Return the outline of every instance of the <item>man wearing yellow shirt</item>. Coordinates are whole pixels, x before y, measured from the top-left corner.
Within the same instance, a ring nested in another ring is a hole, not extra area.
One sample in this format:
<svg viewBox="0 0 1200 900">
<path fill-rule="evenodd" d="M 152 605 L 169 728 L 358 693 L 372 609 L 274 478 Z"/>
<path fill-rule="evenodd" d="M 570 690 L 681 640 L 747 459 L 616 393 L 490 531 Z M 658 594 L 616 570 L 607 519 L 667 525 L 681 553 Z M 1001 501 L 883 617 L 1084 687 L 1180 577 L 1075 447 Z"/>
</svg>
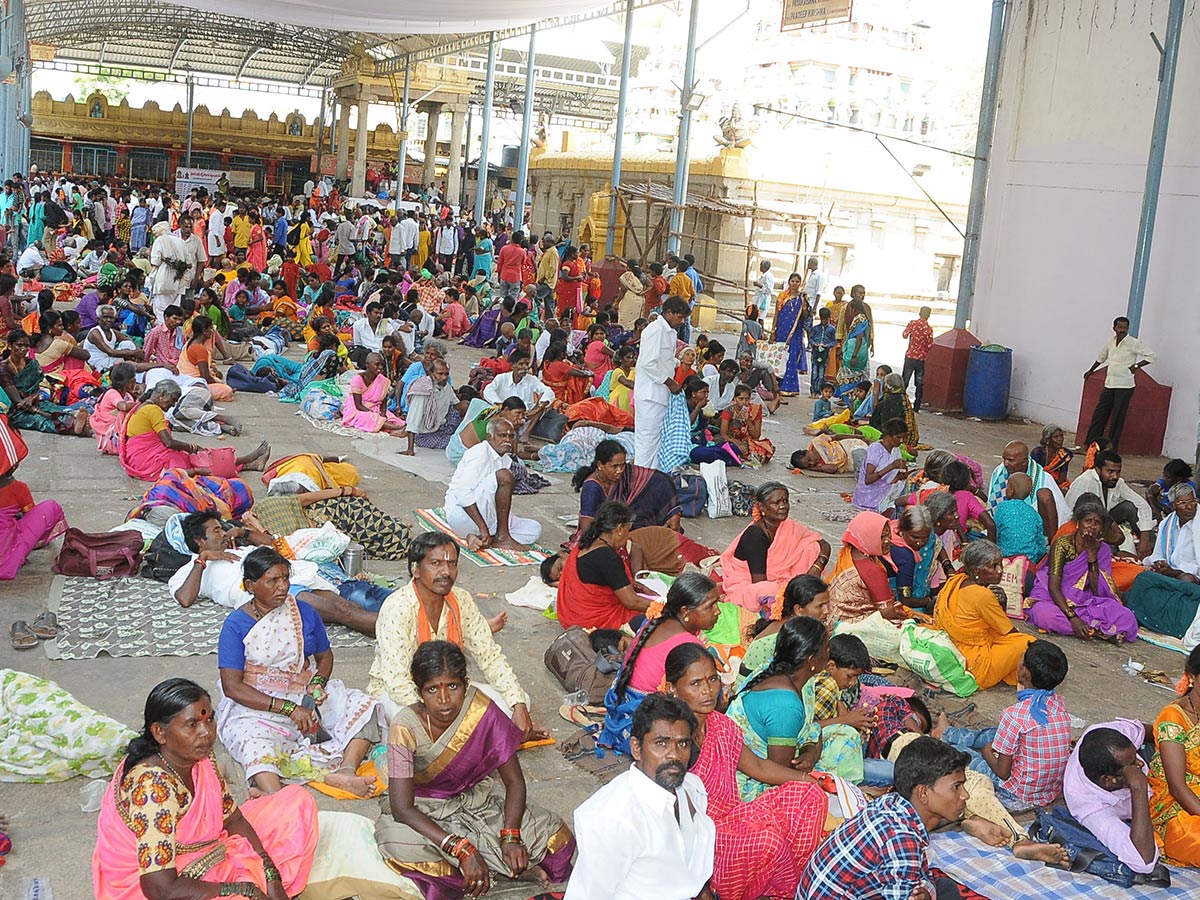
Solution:
<svg viewBox="0 0 1200 900">
<path fill-rule="evenodd" d="M 669 281 L 668 290 L 669 296 L 674 296 L 682 298 L 688 303 L 689 315 L 683 321 L 677 330 L 681 340 L 690 343 L 690 313 L 696 293 L 693 279 L 686 273 L 686 265 L 676 257 L 671 260 L 675 267 L 675 273 Z"/>
<path fill-rule="evenodd" d="M 252 226 L 244 206 L 241 206 L 233 217 L 231 226 L 233 233 L 235 250 L 242 251 L 243 256 L 248 249 Z"/>
<path fill-rule="evenodd" d="M 552 317 L 554 312 L 554 291 L 558 281 L 561 259 L 557 248 L 551 235 L 547 232 L 541 240 L 541 248 L 542 252 L 537 264 L 536 273 L 537 296 L 539 301 L 545 306 L 547 319 Z"/>
</svg>

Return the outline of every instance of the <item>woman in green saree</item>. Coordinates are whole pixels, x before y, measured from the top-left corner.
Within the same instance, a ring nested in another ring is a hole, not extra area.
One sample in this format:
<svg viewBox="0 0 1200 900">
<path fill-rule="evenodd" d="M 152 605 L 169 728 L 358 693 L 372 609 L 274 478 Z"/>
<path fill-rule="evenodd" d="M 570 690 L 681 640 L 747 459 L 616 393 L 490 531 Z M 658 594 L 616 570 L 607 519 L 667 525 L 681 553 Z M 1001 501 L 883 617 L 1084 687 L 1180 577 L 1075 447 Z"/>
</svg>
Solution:
<svg viewBox="0 0 1200 900">
<path fill-rule="evenodd" d="M 79 436 L 90 436 L 89 414 L 86 408 L 70 409 L 42 399 L 40 392 L 43 373 L 38 361 L 30 355 L 30 337 L 22 330 L 16 329 L 7 336 L 8 348 L 0 362 L 0 387 L 7 396 L 9 421 L 16 428 L 55 434 L 73 434 Z"/>
<path fill-rule="evenodd" d="M 841 352 L 841 366 L 838 371 L 839 394 L 848 391 L 855 385 L 868 378 L 871 329 L 871 322 L 860 298 L 852 299 L 844 313 L 848 324 L 846 335 Z"/>
<path fill-rule="evenodd" d="M 819 771 L 837 775 L 856 784 L 863 781 L 863 749 L 861 734 L 851 726 L 838 724 L 823 728 L 815 719 L 817 704 L 813 676 L 824 669 L 828 659 L 828 639 L 825 623 L 807 616 L 797 616 L 785 621 L 778 634 L 774 656 L 769 663 L 750 676 L 734 697 L 727 714 L 741 727 L 747 747 L 758 756 L 808 772 Z M 737 777 L 742 801 L 752 801 L 771 787 L 739 772 Z"/>
</svg>

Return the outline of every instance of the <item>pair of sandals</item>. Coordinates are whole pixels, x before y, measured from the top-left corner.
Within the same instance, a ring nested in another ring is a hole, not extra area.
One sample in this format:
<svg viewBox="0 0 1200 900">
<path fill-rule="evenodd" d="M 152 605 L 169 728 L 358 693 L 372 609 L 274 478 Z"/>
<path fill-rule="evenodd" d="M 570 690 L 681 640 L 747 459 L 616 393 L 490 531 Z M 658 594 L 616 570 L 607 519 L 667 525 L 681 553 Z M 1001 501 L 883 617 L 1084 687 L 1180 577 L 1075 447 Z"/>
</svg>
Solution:
<svg viewBox="0 0 1200 900">
<path fill-rule="evenodd" d="M 59 633 L 59 626 L 55 613 L 47 611 L 38 615 L 30 625 L 24 620 L 18 620 L 13 623 L 10 630 L 12 647 L 18 650 L 26 650 L 36 648 L 40 641 L 56 638 Z"/>
</svg>

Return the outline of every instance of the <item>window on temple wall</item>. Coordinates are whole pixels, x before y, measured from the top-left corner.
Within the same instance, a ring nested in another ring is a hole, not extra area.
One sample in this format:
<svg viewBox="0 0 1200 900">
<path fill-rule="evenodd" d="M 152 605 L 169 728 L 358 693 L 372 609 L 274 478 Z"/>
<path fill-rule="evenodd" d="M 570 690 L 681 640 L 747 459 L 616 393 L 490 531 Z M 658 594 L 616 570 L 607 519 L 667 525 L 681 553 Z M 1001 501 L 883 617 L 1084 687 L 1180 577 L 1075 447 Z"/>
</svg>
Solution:
<svg viewBox="0 0 1200 900">
<path fill-rule="evenodd" d="M 855 104 L 851 104 L 850 109 L 849 124 L 855 125 L 860 123 L 860 112 L 858 106 Z"/>
<path fill-rule="evenodd" d="M 30 142 L 30 163 L 37 166 L 40 172 L 58 171 L 62 164 L 62 144 L 57 141 L 36 138 L 32 138 Z"/>
<path fill-rule="evenodd" d="M 74 174 L 100 176 L 117 172 L 117 153 L 114 148 L 100 145 L 77 145 L 72 148 L 72 170 Z"/>
<path fill-rule="evenodd" d="M 132 150 L 129 155 L 129 177 L 133 179 L 162 183 L 168 182 L 169 161 L 165 151 L 155 150 Z"/>
</svg>

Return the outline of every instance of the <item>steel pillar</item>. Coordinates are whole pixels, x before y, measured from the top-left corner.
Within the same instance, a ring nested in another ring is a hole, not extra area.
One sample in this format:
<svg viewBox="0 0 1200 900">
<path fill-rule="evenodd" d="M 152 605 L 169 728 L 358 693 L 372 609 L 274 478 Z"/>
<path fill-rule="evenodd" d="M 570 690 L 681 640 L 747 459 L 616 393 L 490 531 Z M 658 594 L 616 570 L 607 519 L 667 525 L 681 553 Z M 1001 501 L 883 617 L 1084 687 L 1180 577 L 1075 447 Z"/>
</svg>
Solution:
<svg viewBox="0 0 1200 900">
<path fill-rule="evenodd" d="M 972 312 L 979 250 L 979 242 L 987 185 L 991 151 L 994 134 L 1000 66 L 1002 55 L 1009 0 L 993 0 L 988 44 L 985 62 L 972 182 L 969 201 L 964 248 L 955 318 L 955 328 L 966 328 Z"/>
<path fill-rule="evenodd" d="M 487 186 L 488 182 L 490 126 L 493 110 L 495 65 L 496 59 L 496 39 L 494 31 L 489 37 L 486 77 L 481 129 L 481 145 L 476 195 L 476 219 L 482 224 L 488 217 L 487 200 Z"/>
<path fill-rule="evenodd" d="M 625 32 L 622 53 L 620 83 L 614 141 L 614 151 L 611 181 L 611 195 L 605 249 L 606 256 L 612 256 L 615 250 L 615 235 L 617 223 L 618 203 L 618 189 L 621 179 L 622 150 L 633 35 L 634 0 L 627 0 L 625 14 Z"/>
<path fill-rule="evenodd" d="M 530 38 L 526 64 L 527 70 L 525 86 L 520 150 L 519 154 L 518 173 L 514 213 L 514 231 L 523 229 L 526 199 L 528 186 L 528 171 L 535 82 L 536 54 L 536 24 L 530 26 Z"/>
<path fill-rule="evenodd" d="M 1185 0 L 1170 0 L 1165 47 L 1160 45 L 1159 85 L 1134 262 L 1126 315 L 1130 321 L 1130 333 L 1136 336 L 1139 331 L 1152 248 L 1168 131 L 1185 6 Z"/>
<path fill-rule="evenodd" d="M 348 177 L 349 163 L 349 138 L 350 104 L 344 101 L 340 101 L 340 106 L 337 126 L 336 145 L 336 164 L 335 177 L 340 180 L 344 180 Z"/>
<path fill-rule="evenodd" d="M 681 89 L 681 109 L 676 158 L 673 205 L 670 218 L 670 229 L 668 237 L 668 251 L 679 254 L 681 243 L 681 234 L 684 223 L 684 207 L 686 202 L 688 181 L 689 147 L 692 97 L 695 83 L 696 42 L 699 10 L 699 0 L 691 0 L 683 82 Z"/>
<path fill-rule="evenodd" d="M 401 108 L 400 115 L 400 129 L 396 184 L 394 202 L 394 208 L 398 211 L 403 192 L 407 159 L 408 125 L 409 114 L 410 76 L 411 71 L 410 56 L 406 54 Z"/>
<path fill-rule="evenodd" d="M 189 72 L 186 79 L 187 122 L 186 133 L 185 167 L 192 167 L 195 88 L 194 76 Z"/>
</svg>

